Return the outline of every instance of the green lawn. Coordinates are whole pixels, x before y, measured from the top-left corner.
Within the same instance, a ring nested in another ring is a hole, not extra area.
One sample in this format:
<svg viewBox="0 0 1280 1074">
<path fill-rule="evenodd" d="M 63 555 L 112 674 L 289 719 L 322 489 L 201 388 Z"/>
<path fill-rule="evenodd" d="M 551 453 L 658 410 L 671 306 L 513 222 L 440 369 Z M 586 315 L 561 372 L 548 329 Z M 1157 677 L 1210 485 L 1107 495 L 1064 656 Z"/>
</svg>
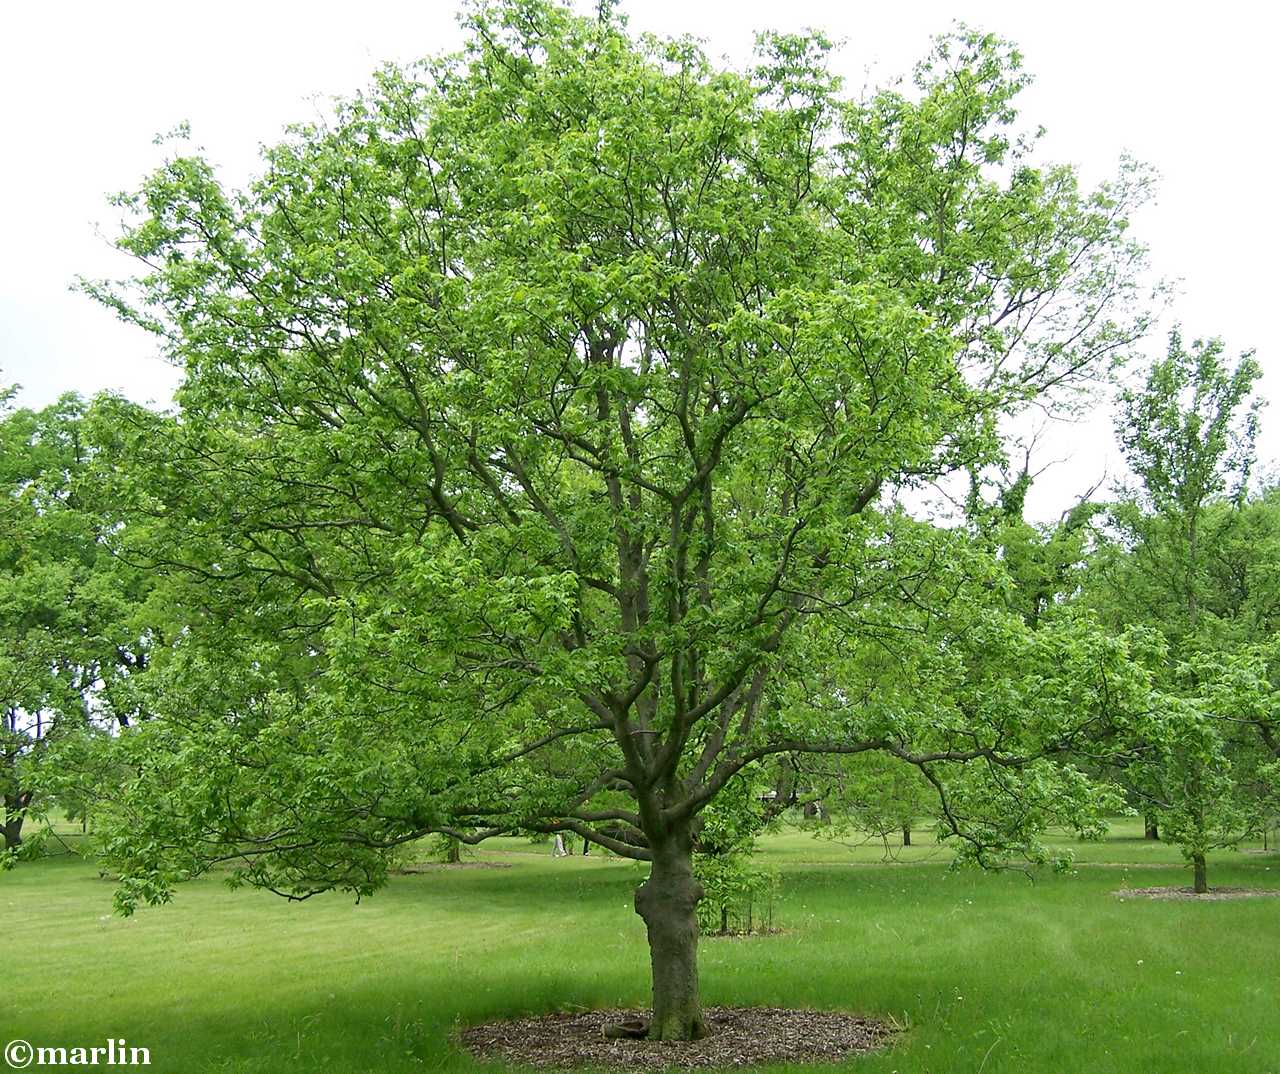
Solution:
<svg viewBox="0 0 1280 1074">
<path fill-rule="evenodd" d="M 0 956 L 0 1043 L 17 1036 L 43 1045 L 98 1045 L 110 1035 L 150 1049 L 154 1071 L 325 1072 L 480 1069 L 447 1044 L 454 1023 L 571 1006 L 642 1005 L 647 991 L 647 953 L 630 897 L 641 867 L 604 856 L 551 860 L 545 848 L 506 839 L 474 857 L 511 867 L 446 869 L 396 877 L 384 891 L 358 905 L 336 894 L 293 905 L 264 892 L 230 892 L 214 878 L 183 887 L 172 905 L 120 920 L 110 914 L 111 883 L 69 855 L 22 866 L 0 878 L 0 911 L 8 928 Z M 1175 849 L 1143 842 L 1127 823 L 1107 842 L 1080 847 L 1081 866 L 1064 875 L 950 873 L 941 850 L 929 844 L 908 849 L 903 863 L 882 864 L 883 843 L 849 847 L 793 830 L 765 838 L 761 855 L 782 867 L 784 882 L 778 915 L 785 935 L 702 941 L 703 996 L 708 1003 L 811 1006 L 879 1013 L 910 1027 L 894 1051 L 850 1064 L 865 1074 L 998 1074 L 1256 1074 L 1280 1072 L 1280 899 L 1196 904 L 1114 900 L 1113 888 L 1186 882 Z M 1211 863 L 1210 883 L 1280 887 L 1280 854 L 1218 854 Z"/>
</svg>

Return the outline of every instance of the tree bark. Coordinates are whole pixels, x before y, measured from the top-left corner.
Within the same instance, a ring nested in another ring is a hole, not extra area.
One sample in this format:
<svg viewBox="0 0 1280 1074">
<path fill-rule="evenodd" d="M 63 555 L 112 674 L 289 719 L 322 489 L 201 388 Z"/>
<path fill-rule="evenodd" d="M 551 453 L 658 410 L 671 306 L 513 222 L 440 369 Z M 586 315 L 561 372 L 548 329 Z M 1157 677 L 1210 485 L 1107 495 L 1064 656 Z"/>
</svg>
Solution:
<svg viewBox="0 0 1280 1074">
<path fill-rule="evenodd" d="M 1201 852 L 1192 855 L 1194 870 L 1194 893 L 1199 894 L 1204 894 L 1208 892 L 1206 863 L 1205 857 Z"/>
<path fill-rule="evenodd" d="M 902 844 L 904 847 L 908 847 L 912 845 L 911 840 L 911 829 L 909 825 L 904 825 L 902 828 Z"/>
<path fill-rule="evenodd" d="M 4 849 L 15 849 L 22 844 L 21 830 L 23 826 L 24 818 L 21 814 L 7 815 L 0 831 L 3 831 Z"/>
<path fill-rule="evenodd" d="M 1158 824 L 1156 820 L 1148 817 L 1144 822 L 1144 838 L 1148 840 L 1159 840 Z"/>
<path fill-rule="evenodd" d="M 648 1036 L 651 1040 L 686 1041 L 701 1039 L 707 1034 L 698 989 L 697 960 L 698 929 L 696 907 L 704 891 L 693 875 L 691 839 L 686 835 L 676 836 L 652 847 L 653 855 L 650 877 L 635 892 L 635 910 L 646 924 L 651 956 L 653 999 L 653 1011 Z"/>
</svg>

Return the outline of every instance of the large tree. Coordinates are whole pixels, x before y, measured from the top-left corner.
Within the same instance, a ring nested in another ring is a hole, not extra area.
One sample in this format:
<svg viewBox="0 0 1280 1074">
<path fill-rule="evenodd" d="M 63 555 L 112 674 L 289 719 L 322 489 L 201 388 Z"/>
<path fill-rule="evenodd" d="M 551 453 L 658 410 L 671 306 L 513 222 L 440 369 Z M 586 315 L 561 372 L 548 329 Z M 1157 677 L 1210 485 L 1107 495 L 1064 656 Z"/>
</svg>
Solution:
<svg viewBox="0 0 1280 1074">
<path fill-rule="evenodd" d="M 389 69 L 325 125 L 300 127 L 266 153 L 262 178 L 229 192 L 201 156 L 177 156 L 119 203 L 132 215 L 120 244 L 148 266 L 132 288 L 90 287 L 125 316 L 157 332 L 185 372 L 175 421 L 140 424 L 134 447 L 152 469 L 132 506 L 167 543 L 156 557 L 201 579 L 195 616 L 153 678 L 155 718 L 120 737 L 138 775 L 124 786 L 112 855 L 123 872 L 122 903 L 167 897 L 173 881 L 230 858 L 242 879 L 298 898 L 335 887 L 368 892 L 384 879 L 386 848 L 437 831 L 471 843 L 501 831 L 566 831 L 652 865 L 634 900 L 651 942 L 654 1038 L 687 1039 L 705 1031 L 697 992 L 694 851 L 704 809 L 747 767 L 779 754 L 886 752 L 917 767 L 941 794 L 942 815 L 974 856 L 1023 844 L 1058 804 L 1088 799 L 1077 774 L 1044 761 L 1140 702 L 1143 683 L 1118 644 L 1073 621 L 1037 633 L 989 603 L 999 566 L 965 541 L 889 508 L 895 493 L 998 457 L 1004 417 L 1097 377 L 1142 327 L 1126 318 L 1142 253 L 1126 237 L 1127 216 L 1147 187 L 1136 169 L 1094 193 L 1082 193 L 1070 168 L 1037 166 L 1012 125 L 1023 77 L 1015 51 L 976 32 L 943 38 L 908 90 L 843 99 L 820 36 L 768 36 L 752 71 L 717 69 L 692 42 L 632 37 L 608 4 L 592 19 L 537 0 L 474 7 L 465 53 L 407 70 Z"/>
</svg>

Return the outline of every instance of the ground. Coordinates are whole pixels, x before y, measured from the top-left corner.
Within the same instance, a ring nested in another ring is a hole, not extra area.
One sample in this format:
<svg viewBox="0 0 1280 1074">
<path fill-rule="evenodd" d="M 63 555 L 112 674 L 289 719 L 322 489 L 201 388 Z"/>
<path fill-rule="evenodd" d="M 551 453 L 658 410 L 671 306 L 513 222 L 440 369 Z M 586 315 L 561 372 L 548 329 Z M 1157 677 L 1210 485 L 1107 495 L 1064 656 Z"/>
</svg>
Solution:
<svg viewBox="0 0 1280 1074">
<path fill-rule="evenodd" d="M 501 1061 L 517 1066 L 548 1067 L 561 1070 L 583 1067 L 628 1071 L 714 1070 L 771 1064 L 830 1064 L 889 1047 L 899 1035 L 898 1027 L 878 1018 L 840 1012 L 757 1007 L 712 1007 L 703 1009 L 709 1032 L 699 1041 L 677 1044 L 618 1036 L 617 1029 L 637 1030 L 649 1020 L 647 1010 L 593 1010 L 501 1019 L 464 1028 L 458 1035 L 459 1044 L 480 1059 Z"/>
<path fill-rule="evenodd" d="M 508 869 L 436 869 L 396 876 L 385 891 L 357 905 L 337 894 L 294 905 L 262 892 L 229 892 L 214 878 L 183 887 L 173 903 L 126 920 L 110 916 L 110 886 L 91 865 L 63 856 L 0 875 L 5 991 L 0 1007 L 0 1043 L 19 1037 L 38 1045 L 92 1046 L 112 1037 L 150 1048 L 155 1071 L 263 1074 L 485 1070 L 452 1043 L 460 1027 L 507 1016 L 642 1005 L 648 987 L 643 925 L 631 910 L 631 894 L 643 867 L 601 855 L 551 860 L 548 848 L 507 839 L 473 859 L 511 865 Z M 763 856 L 783 870 L 779 936 L 702 941 L 702 988 L 708 1005 L 784 1006 L 856 1012 L 893 1020 L 906 1028 L 894 1049 L 844 1064 L 853 1074 L 1205 1074 L 1276 1074 L 1280 1067 L 1274 952 L 1280 948 L 1280 902 L 1265 898 L 1204 903 L 1113 898 L 1115 889 L 1182 885 L 1189 879 L 1174 848 L 1143 842 L 1128 821 L 1105 843 L 1078 847 L 1081 865 L 1064 875 L 950 873 L 927 837 L 886 865 L 878 842 L 852 849 L 791 831 L 764 839 Z M 1280 887 L 1280 854 L 1219 854 L 1210 859 L 1210 883 L 1236 887 Z"/>
</svg>

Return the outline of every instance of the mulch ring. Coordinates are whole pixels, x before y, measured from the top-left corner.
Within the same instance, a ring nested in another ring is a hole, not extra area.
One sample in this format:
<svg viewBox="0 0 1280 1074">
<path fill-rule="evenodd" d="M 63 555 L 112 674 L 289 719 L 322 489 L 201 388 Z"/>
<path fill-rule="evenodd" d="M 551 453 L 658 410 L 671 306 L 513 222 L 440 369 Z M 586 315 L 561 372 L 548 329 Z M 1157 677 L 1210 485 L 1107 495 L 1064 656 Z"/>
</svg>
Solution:
<svg viewBox="0 0 1280 1074">
<path fill-rule="evenodd" d="M 389 869 L 390 873 L 397 875 L 410 875 L 445 870 L 478 869 L 508 869 L 513 867 L 508 863 L 480 861 L 449 862 L 432 862 L 412 863 Z"/>
<path fill-rule="evenodd" d="M 1231 887 L 1213 887 L 1206 893 L 1198 894 L 1190 887 L 1150 887 L 1148 888 L 1123 888 L 1112 892 L 1117 898 L 1142 897 L 1159 900 L 1220 901 L 1261 897 L 1280 897 L 1280 888 L 1266 889 Z"/>
<path fill-rule="evenodd" d="M 590 1067 L 635 1070 L 731 1068 L 778 1063 L 834 1062 L 887 1047 L 899 1033 L 895 1027 L 878 1019 L 837 1012 L 772 1008 L 710 1008 L 703 1011 L 710 1031 L 704 1039 L 694 1042 L 659 1042 L 629 1039 L 605 1039 L 604 1028 L 648 1017 L 648 1011 L 613 1010 L 560 1013 L 486 1023 L 461 1030 L 458 1040 L 471 1054 L 480 1059 L 533 1067 L 556 1068 Z"/>
</svg>

